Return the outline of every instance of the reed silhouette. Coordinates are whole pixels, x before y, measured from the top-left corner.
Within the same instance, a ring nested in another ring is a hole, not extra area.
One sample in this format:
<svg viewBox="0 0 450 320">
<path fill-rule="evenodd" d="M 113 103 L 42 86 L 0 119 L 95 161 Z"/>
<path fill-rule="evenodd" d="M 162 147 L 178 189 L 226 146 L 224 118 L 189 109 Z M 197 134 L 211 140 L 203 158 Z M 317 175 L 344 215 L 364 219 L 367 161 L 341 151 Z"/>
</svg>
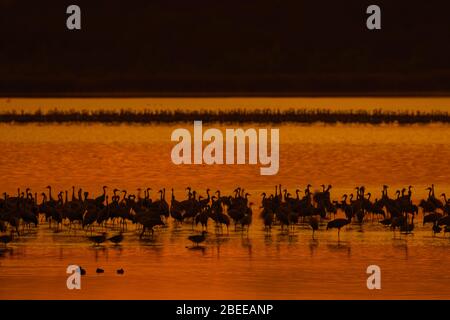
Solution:
<svg viewBox="0 0 450 320">
<path fill-rule="evenodd" d="M 201 119 L 203 122 L 228 123 L 298 123 L 307 124 L 319 122 L 331 124 L 342 123 L 379 124 L 387 123 L 410 124 L 450 123 L 450 113 L 442 111 L 423 112 L 419 111 L 388 111 L 379 109 L 373 110 L 339 110 L 317 109 L 290 109 L 286 110 L 272 109 L 258 109 L 248 110 L 244 109 L 218 110 L 136 110 L 71 110 L 67 111 L 54 109 L 46 112 L 39 110 L 32 112 L 18 111 L 5 111 L 0 114 L 0 123 L 131 123 L 145 124 L 150 123 L 173 123 L 190 122 Z"/>
</svg>

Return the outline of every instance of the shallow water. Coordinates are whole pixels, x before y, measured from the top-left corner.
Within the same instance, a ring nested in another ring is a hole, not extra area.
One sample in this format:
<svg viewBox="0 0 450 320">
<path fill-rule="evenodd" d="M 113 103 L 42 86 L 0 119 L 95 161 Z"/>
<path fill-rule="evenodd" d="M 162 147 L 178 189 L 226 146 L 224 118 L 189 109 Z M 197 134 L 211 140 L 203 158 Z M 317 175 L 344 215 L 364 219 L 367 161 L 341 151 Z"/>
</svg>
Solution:
<svg viewBox="0 0 450 320">
<path fill-rule="evenodd" d="M 323 225 L 313 241 L 309 227 L 301 225 L 288 235 L 276 225 L 268 236 L 257 217 L 261 191 L 273 192 L 275 184 L 281 183 L 294 194 L 296 188 L 304 189 L 307 182 L 319 189 L 321 184 L 333 184 L 332 198 L 338 201 L 343 193 L 353 192 L 355 186 L 364 184 L 373 197 L 380 197 L 382 184 L 390 185 L 390 196 L 394 197 L 394 190 L 411 184 L 415 187 L 413 197 L 416 202 L 427 195 L 424 189 L 432 183 L 436 185 L 436 194 L 450 193 L 450 126 L 441 125 L 413 126 L 382 126 L 340 125 L 280 126 L 280 170 L 277 176 L 259 176 L 259 166 L 175 166 L 170 159 L 172 126 L 40 125 L 2 125 L 0 129 L 0 191 L 15 195 L 17 187 L 29 187 L 40 194 L 48 184 L 53 185 L 54 195 L 60 190 L 71 190 L 72 184 L 99 195 L 103 184 L 136 193 L 137 188 L 152 187 L 154 199 L 159 188 L 166 187 L 168 199 L 172 186 L 178 199 L 184 197 L 184 188 L 189 185 L 204 195 L 205 188 L 230 193 L 237 186 L 241 186 L 251 193 L 251 199 L 254 203 L 254 222 L 248 235 L 232 228 L 217 235 L 211 222 L 207 240 L 202 249 L 192 249 L 187 237 L 201 230 L 192 231 L 190 224 L 179 227 L 170 225 L 155 232 L 155 237 L 140 241 L 136 230 L 130 225 L 121 246 L 103 245 L 96 249 L 88 242 L 84 231 L 56 233 L 43 223 L 35 230 L 29 231 L 0 251 L 0 299 L 31 298 L 71 299 L 76 298 L 101 299 L 213 299 L 217 298 L 280 299 L 305 299 L 426 298 L 449 299 L 450 236 L 432 237 L 430 225 L 423 227 L 419 217 L 413 235 L 396 235 L 375 222 L 368 222 L 362 227 L 351 225 L 341 232 L 341 242 L 337 243 L 337 230 L 326 231 Z M 66 289 L 66 266 L 77 263 L 87 269 L 87 275 L 82 277 L 82 290 Z M 372 264 L 380 265 L 382 272 L 382 290 L 368 290 L 366 286 L 366 267 Z M 105 274 L 94 274 L 97 267 L 105 268 Z M 116 275 L 115 269 L 125 269 L 125 275 Z M 191 128 L 191 124 L 183 124 L 179 126 Z"/>
<path fill-rule="evenodd" d="M 375 223 L 363 226 L 362 233 L 359 226 L 353 225 L 341 232 L 341 243 L 337 242 L 337 231 L 324 231 L 324 226 L 316 235 L 316 240 L 312 240 L 310 231 L 307 226 L 301 226 L 289 234 L 276 227 L 267 236 L 259 222 L 255 223 L 248 235 L 230 228 L 229 234 L 217 235 L 211 224 L 207 242 L 202 245 L 202 249 L 193 249 L 186 237 L 192 233 L 190 226 L 165 228 L 156 232 L 153 238 L 140 241 L 136 232 L 130 229 L 125 235 L 125 241 L 119 246 L 107 244 L 95 249 L 86 239 L 84 231 L 54 233 L 45 225 L 40 226 L 38 232 L 29 233 L 3 251 L 0 258 L 0 299 L 28 298 L 35 299 L 45 298 L 60 299 L 84 298 L 93 299 L 343 299 L 392 298 L 449 298 L 448 252 L 450 239 L 441 237 L 432 238 L 429 228 L 416 230 L 414 235 L 395 235 Z M 81 290 L 67 290 L 66 285 L 66 267 L 71 264 L 78 264 L 87 270 L 87 275 L 82 277 Z M 372 264 L 379 265 L 382 271 L 382 290 L 371 291 L 366 288 L 366 268 Z M 95 274 L 97 266 L 106 270 L 104 274 Z M 124 275 L 115 274 L 120 267 L 126 271 Z"/>
</svg>

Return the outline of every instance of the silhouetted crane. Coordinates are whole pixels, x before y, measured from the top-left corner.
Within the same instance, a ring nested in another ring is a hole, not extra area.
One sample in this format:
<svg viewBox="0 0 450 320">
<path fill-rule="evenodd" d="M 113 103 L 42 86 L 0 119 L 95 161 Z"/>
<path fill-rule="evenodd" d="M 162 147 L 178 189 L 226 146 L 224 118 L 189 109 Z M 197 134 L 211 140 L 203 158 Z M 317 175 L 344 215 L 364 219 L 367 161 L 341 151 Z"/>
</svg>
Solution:
<svg viewBox="0 0 450 320">
<path fill-rule="evenodd" d="M 7 245 L 7 244 L 11 242 L 12 240 L 13 242 L 13 233 L 12 231 L 10 235 L 4 235 L 0 236 L 0 242 L 4 244 L 5 248 Z"/>
<path fill-rule="evenodd" d="M 91 236 L 88 237 L 89 240 L 95 244 L 93 245 L 98 245 L 106 241 L 106 232 L 103 232 L 101 235 Z"/>
<path fill-rule="evenodd" d="M 312 239 L 314 239 L 314 237 L 315 231 L 319 230 L 319 222 L 317 218 L 315 217 L 311 217 L 309 223 L 309 224 L 312 229 Z"/>
<path fill-rule="evenodd" d="M 345 226 L 351 222 L 351 219 L 347 219 L 340 218 L 336 219 L 335 219 L 327 223 L 327 230 L 330 229 L 337 228 L 338 230 L 338 239 L 340 242 L 340 232 L 341 228 Z"/>
<path fill-rule="evenodd" d="M 115 235 L 109 238 L 108 240 L 112 242 L 117 245 L 121 243 L 122 242 L 124 238 L 122 232 L 121 232 L 117 235 Z"/>
<path fill-rule="evenodd" d="M 205 241 L 207 232 L 206 231 L 202 231 L 201 235 L 193 235 L 188 237 L 188 239 L 194 243 L 198 246 L 199 244 L 200 243 Z"/>
</svg>

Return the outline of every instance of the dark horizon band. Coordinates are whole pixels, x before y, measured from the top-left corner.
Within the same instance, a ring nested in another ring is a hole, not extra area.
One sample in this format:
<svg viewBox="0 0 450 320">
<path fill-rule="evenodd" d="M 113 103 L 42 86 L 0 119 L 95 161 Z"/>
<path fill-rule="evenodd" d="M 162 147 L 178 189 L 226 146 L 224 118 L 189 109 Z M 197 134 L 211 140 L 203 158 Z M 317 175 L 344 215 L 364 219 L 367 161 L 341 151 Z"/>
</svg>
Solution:
<svg viewBox="0 0 450 320">
<path fill-rule="evenodd" d="M 73 2 L 65 1 L 41 1 L 34 3 L 12 0 L 0 2 L 0 97 L 204 97 L 263 96 L 267 97 L 312 96 L 450 96 L 450 25 L 446 0 L 433 0 L 422 2 L 401 0 L 293 1 L 252 0 L 243 2 L 235 0 L 210 2 L 205 0 L 183 1 L 89 1 L 81 0 L 76 3 L 81 9 L 81 30 L 75 31 L 66 29 L 66 8 Z M 367 6 L 375 3 L 381 7 L 382 30 L 370 30 L 366 28 Z"/>
</svg>

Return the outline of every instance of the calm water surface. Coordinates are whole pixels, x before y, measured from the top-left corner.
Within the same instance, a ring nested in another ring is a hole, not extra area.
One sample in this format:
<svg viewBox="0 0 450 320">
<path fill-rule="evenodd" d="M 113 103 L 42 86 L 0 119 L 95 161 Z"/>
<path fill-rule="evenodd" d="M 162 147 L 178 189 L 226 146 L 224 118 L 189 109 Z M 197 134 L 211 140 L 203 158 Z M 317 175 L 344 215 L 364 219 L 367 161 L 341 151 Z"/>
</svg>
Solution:
<svg viewBox="0 0 450 320">
<path fill-rule="evenodd" d="M 273 192 L 275 184 L 281 183 L 293 193 L 296 188 L 304 189 L 308 182 L 319 188 L 320 184 L 333 184 L 332 198 L 338 200 L 342 194 L 352 192 L 355 186 L 364 184 L 374 197 L 380 197 L 382 184 L 389 184 L 391 197 L 396 189 L 413 184 L 415 202 L 426 196 L 425 188 L 433 182 L 436 186 L 436 193 L 450 192 L 450 126 L 438 125 L 416 126 L 386 126 L 320 125 L 302 126 L 284 125 L 280 127 L 280 170 L 277 176 L 259 176 L 259 166 L 174 166 L 170 159 L 172 126 L 32 125 L 0 125 L 0 191 L 15 194 L 18 187 L 31 187 L 33 192 L 43 192 L 46 185 L 51 184 L 55 191 L 70 189 L 73 184 L 99 195 L 104 184 L 133 192 L 139 187 L 152 187 L 154 199 L 159 188 L 174 188 L 178 200 L 184 197 L 184 187 L 190 186 L 204 194 L 205 188 L 230 193 L 238 185 L 248 190 L 254 203 L 254 222 L 248 235 L 230 228 L 229 233 L 216 234 L 212 222 L 204 249 L 192 249 L 187 237 L 195 232 L 188 223 L 181 227 L 170 226 L 158 230 L 152 239 L 140 240 L 133 226 L 129 227 L 121 246 L 105 245 L 95 249 L 86 239 L 84 231 L 54 233 L 45 223 L 30 231 L 0 251 L 0 299 L 32 298 L 70 299 L 74 298 L 101 299 L 214 299 L 218 298 L 281 299 L 450 298 L 450 275 L 448 271 L 450 242 L 449 235 L 432 237 L 430 225 L 423 227 L 420 214 L 413 235 L 395 235 L 376 222 L 350 226 L 341 232 L 341 243 L 337 242 L 336 230 L 325 231 L 324 224 L 313 241 L 308 225 L 300 225 L 291 233 L 282 232 L 277 226 L 267 235 L 257 217 L 261 191 Z M 79 264 L 88 271 L 82 279 L 82 290 L 67 290 L 65 269 L 70 264 Z M 366 288 L 366 267 L 372 264 L 380 265 L 382 272 L 382 290 L 370 291 Z M 105 274 L 94 274 L 97 267 L 105 268 Z M 125 275 L 116 275 L 115 269 L 125 269 Z M 191 129 L 191 123 L 178 125 Z"/>
</svg>

